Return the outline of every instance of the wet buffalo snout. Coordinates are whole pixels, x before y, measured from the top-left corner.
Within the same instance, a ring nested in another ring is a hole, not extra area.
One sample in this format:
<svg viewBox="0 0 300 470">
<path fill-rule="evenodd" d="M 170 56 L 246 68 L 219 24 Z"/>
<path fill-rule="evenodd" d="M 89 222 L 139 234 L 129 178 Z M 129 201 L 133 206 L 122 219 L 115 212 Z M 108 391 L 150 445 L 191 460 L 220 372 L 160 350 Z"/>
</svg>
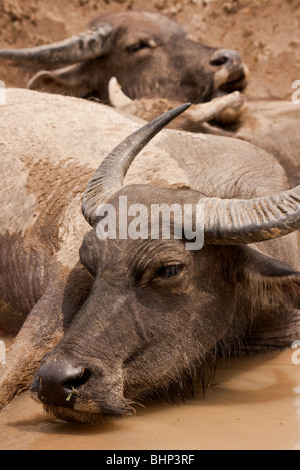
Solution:
<svg viewBox="0 0 300 470">
<path fill-rule="evenodd" d="M 215 89 L 220 92 L 227 93 L 238 90 L 243 90 L 247 84 L 247 80 L 249 73 L 247 66 L 242 61 L 240 55 L 237 51 L 225 49 L 221 49 L 214 52 L 210 59 L 210 63 L 215 69 L 214 77 L 215 79 Z"/>
<path fill-rule="evenodd" d="M 38 397 L 44 404 L 48 405 L 72 408 L 78 392 L 80 388 L 88 381 L 91 374 L 89 370 L 83 367 L 72 365 L 71 363 L 54 361 L 41 366 L 38 377 L 37 392 Z"/>
</svg>

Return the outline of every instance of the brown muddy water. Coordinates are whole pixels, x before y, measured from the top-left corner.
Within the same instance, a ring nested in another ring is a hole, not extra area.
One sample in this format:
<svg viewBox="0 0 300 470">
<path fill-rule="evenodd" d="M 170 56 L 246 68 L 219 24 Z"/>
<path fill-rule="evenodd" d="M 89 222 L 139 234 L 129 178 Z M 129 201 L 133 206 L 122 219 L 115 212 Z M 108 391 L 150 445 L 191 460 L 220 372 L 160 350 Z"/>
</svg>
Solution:
<svg viewBox="0 0 300 470">
<path fill-rule="evenodd" d="M 6 450 L 85 450 L 89 449 L 108 450 L 205 450 L 215 449 L 272 450 L 300 450 L 300 365 L 293 364 L 292 356 L 296 351 L 292 349 L 276 354 L 231 359 L 225 370 L 219 371 L 212 385 L 207 392 L 204 399 L 201 393 L 194 399 L 176 405 L 166 404 L 153 404 L 144 409 L 139 407 L 135 416 L 92 427 L 60 422 L 44 413 L 42 406 L 32 400 L 27 393 L 16 398 L 0 415 L 0 450 Z"/>
</svg>

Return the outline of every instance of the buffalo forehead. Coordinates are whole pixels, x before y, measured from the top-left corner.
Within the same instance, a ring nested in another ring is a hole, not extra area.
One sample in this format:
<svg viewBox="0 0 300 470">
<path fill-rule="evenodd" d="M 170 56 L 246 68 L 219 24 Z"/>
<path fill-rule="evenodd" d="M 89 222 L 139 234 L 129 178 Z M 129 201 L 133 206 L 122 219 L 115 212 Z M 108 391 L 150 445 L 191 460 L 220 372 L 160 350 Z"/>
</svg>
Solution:
<svg viewBox="0 0 300 470">
<path fill-rule="evenodd" d="M 106 22 L 116 28 L 120 28 L 124 31 L 133 33 L 138 30 L 152 32 L 152 35 L 158 35 L 167 38 L 171 35 L 185 36 L 185 31 L 179 23 L 165 15 L 157 13 L 144 11 L 132 11 L 130 12 L 125 12 L 117 14 L 112 14 L 104 15 L 95 20 L 92 24 L 99 24 Z"/>
</svg>

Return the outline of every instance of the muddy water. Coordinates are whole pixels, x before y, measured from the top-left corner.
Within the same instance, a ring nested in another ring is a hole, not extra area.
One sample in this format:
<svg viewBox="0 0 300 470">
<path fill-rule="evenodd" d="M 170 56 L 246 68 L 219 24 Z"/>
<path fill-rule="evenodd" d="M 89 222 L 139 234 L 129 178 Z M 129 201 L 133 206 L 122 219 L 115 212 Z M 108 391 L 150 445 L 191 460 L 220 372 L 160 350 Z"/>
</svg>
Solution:
<svg viewBox="0 0 300 470">
<path fill-rule="evenodd" d="M 43 407 L 36 403 L 26 393 L 17 398 L 0 415 L 0 449 L 50 449 L 159 450 L 237 449 L 267 449 L 300 450 L 300 365 L 292 364 L 292 349 L 279 354 L 231 360 L 225 371 L 219 371 L 213 385 L 207 392 L 205 399 L 199 395 L 196 399 L 175 405 L 152 405 L 144 409 L 139 409 L 135 416 L 94 427 L 88 427 L 60 422 L 44 414 Z"/>
</svg>

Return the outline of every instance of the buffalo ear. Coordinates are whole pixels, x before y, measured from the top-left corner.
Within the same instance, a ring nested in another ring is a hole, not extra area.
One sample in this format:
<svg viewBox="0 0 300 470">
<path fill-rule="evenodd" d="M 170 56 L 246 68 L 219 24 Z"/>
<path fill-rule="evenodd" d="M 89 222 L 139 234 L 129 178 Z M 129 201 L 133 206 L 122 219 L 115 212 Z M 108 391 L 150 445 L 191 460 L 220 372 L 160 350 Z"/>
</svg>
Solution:
<svg viewBox="0 0 300 470">
<path fill-rule="evenodd" d="M 28 84 L 28 88 L 32 90 L 49 93 L 65 95 L 83 98 L 87 96 L 92 92 L 92 88 L 90 76 L 88 76 L 86 69 L 86 64 L 81 64 L 73 65 L 53 71 L 40 71 L 32 78 Z"/>
<path fill-rule="evenodd" d="M 282 305 L 288 308 L 300 308 L 300 273 L 284 263 L 261 252 L 247 246 L 234 247 L 234 255 L 231 259 L 230 268 L 227 274 L 231 280 L 242 285 L 245 293 L 249 299 L 253 306 L 266 308 L 271 307 L 278 307 Z"/>
</svg>

